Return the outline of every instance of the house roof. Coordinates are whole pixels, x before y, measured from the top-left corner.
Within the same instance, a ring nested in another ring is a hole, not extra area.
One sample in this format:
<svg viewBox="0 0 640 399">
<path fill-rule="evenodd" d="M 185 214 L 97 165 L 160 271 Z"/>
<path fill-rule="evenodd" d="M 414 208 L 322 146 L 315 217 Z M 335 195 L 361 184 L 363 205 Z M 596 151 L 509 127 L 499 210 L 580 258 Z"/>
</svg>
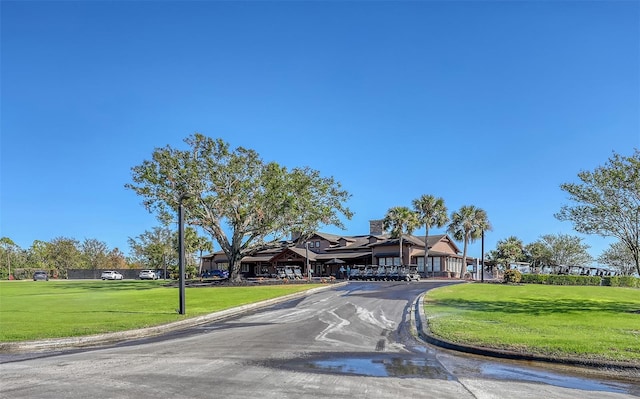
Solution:
<svg viewBox="0 0 640 399">
<path fill-rule="evenodd" d="M 338 243 L 339 239 L 343 237 L 338 235 L 326 233 L 318 232 L 316 232 L 310 237 L 317 236 L 326 240 L 332 243 Z"/>
<path fill-rule="evenodd" d="M 302 258 L 308 257 L 310 261 L 326 261 L 334 258 L 343 260 L 372 257 L 372 248 L 398 245 L 399 238 L 390 238 L 389 234 L 376 235 L 340 236 L 333 234 L 319 232 L 311 235 L 328 241 L 331 246 L 319 252 L 304 247 L 297 247 L 290 242 L 283 242 L 281 246 L 268 248 L 257 252 L 242 259 L 243 262 L 272 262 L 278 258 L 283 257 L 286 252 L 290 251 Z M 447 234 L 440 234 L 428 236 L 428 248 L 432 248 L 441 241 L 451 246 L 455 254 L 434 251 L 430 249 L 429 254 L 459 257 L 460 250 Z M 409 235 L 403 235 L 403 242 L 417 247 L 413 255 L 424 256 L 424 237 Z M 216 261 L 221 261 L 226 257 L 223 250 L 201 257 L 205 259 L 220 258 Z M 375 256 L 380 256 L 386 253 L 392 254 L 394 252 L 389 249 L 383 253 L 379 252 Z M 369 243 L 372 237 L 377 238 L 378 242 Z M 346 240 L 346 245 L 339 245 L 340 240 Z"/>
<path fill-rule="evenodd" d="M 362 257 L 371 257 L 371 252 L 356 252 L 338 253 L 330 252 L 332 253 L 320 254 L 316 254 L 316 260 L 328 260 L 334 258 L 343 259 L 354 259 Z"/>
<path fill-rule="evenodd" d="M 271 255 L 253 256 L 249 256 L 242 258 L 243 263 L 244 262 L 269 262 L 273 258 L 274 254 L 269 254 Z"/>
<path fill-rule="evenodd" d="M 424 246 L 424 240 L 415 236 L 409 235 L 404 235 L 402 236 L 404 244 L 409 243 L 420 246 Z M 371 244 L 371 246 L 381 246 L 394 245 L 398 245 L 399 238 L 395 238 L 385 237 L 383 241 Z"/>
</svg>

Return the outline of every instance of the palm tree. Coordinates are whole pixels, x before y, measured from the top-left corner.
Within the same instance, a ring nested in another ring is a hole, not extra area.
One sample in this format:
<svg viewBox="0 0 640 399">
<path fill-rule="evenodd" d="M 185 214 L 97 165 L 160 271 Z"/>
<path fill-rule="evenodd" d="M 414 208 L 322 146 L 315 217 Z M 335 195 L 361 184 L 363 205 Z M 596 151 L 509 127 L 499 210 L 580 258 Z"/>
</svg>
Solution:
<svg viewBox="0 0 640 399">
<path fill-rule="evenodd" d="M 404 264 L 403 257 L 403 233 L 411 234 L 420 224 L 418 216 L 416 213 L 407 207 L 394 207 L 389 209 L 383 220 L 383 228 L 386 230 L 390 230 L 392 238 L 399 238 L 400 254 L 400 262 L 402 266 Z"/>
<path fill-rule="evenodd" d="M 424 240 L 425 244 L 425 252 L 424 261 L 425 269 L 427 266 L 429 248 L 428 243 L 429 229 L 432 227 L 442 228 L 448 222 L 447 209 L 442 197 L 437 198 L 432 195 L 422 195 L 420 198 L 413 201 L 413 206 L 418 215 L 420 224 L 425 226 L 425 236 Z"/>
<path fill-rule="evenodd" d="M 464 242 L 462 264 L 460 272 L 460 277 L 464 277 L 464 271 L 466 268 L 466 261 L 468 244 L 473 242 L 482 236 L 483 231 L 491 230 L 491 226 L 485 211 L 472 205 L 468 206 L 462 206 L 459 210 L 452 213 L 451 218 L 451 222 L 448 226 L 448 231 L 456 240 Z"/>
</svg>

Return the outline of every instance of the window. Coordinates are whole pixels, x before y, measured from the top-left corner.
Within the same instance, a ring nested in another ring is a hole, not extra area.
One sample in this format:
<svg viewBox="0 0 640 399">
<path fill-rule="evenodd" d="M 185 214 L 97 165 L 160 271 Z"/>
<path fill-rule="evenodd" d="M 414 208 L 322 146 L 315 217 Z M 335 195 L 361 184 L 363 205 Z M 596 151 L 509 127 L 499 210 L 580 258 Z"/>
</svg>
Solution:
<svg viewBox="0 0 640 399">
<path fill-rule="evenodd" d="M 433 271 L 441 271 L 441 258 L 439 257 L 434 257 L 436 258 L 431 258 L 432 262 L 431 269 Z"/>
<path fill-rule="evenodd" d="M 385 266 L 401 265 L 400 264 L 400 258 L 398 257 L 380 257 L 382 258 L 378 258 L 378 265 Z"/>
<path fill-rule="evenodd" d="M 246 273 L 250 272 L 249 271 L 249 264 L 242 264 L 241 267 L 241 272 Z"/>
<path fill-rule="evenodd" d="M 320 247 L 320 241 L 315 241 L 315 247 L 318 248 Z"/>
<path fill-rule="evenodd" d="M 447 264 L 447 270 L 451 272 L 458 272 L 460 269 L 462 265 L 462 260 L 457 258 L 449 258 Z"/>
</svg>

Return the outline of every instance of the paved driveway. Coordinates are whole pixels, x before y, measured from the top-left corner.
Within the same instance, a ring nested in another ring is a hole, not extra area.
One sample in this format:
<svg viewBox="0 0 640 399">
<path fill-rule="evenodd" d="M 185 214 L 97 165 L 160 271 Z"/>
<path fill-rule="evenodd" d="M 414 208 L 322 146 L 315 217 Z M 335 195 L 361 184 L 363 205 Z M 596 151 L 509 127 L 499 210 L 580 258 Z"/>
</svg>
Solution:
<svg viewBox="0 0 640 399">
<path fill-rule="evenodd" d="M 316 293 L 304 298 L 224 321 L 199 326 L 164 337 L 138 341 L 106 348 L 54 354 L 29 359 L 22 357 L 6 357 L 0 367 L 0 397 L 7 398 L 345 398 L 592 398 L 631 398 L 640 396 L 640 390 L 629 382 L 596 380 L 550 370 L 460 355 L 423 344 L 415 339 L 410 328 L 411 306 L 416 296 L 428 289 L 443 283 L 424 282 L 414 283 L 352 283 L 342 287 Z"/>
</svg>

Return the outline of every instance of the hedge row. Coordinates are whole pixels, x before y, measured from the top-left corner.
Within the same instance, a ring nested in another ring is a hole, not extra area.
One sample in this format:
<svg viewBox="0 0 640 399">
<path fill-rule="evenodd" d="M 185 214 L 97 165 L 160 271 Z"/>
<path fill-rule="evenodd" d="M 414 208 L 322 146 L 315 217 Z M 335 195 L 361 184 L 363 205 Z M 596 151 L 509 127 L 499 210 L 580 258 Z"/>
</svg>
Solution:
<svg viewBox="0 0 640 399">
<path fill-rule="evenodd" d="M 602 278 L 598 276 L 588 276 L 566 275 L 528 274 L 523 274 L 521 281 L 523 283 L 557 285 L 571 285 L 594 286 L 601 286 Z"/>
<path fill-rule="evenodd" d="M 613 276 L 609 277 L 603 277 L 602 285 L 608 286 L 619 287 L 625 287 L 640 288 L 640 278 L 629 276 Z"/>
<path fill-rule="evenodd" d="M 640 278 L 637 278 L 629 276 L 615 276 L 611 277 L 589 276 L 567 275 L 527 274 L 522 274 L 520 282 L 523 283 L 535 284 L 558 285 L 598 286 L 603 285 L 605 286 L 626 287 L 640 288 Z"/>
</svg>

